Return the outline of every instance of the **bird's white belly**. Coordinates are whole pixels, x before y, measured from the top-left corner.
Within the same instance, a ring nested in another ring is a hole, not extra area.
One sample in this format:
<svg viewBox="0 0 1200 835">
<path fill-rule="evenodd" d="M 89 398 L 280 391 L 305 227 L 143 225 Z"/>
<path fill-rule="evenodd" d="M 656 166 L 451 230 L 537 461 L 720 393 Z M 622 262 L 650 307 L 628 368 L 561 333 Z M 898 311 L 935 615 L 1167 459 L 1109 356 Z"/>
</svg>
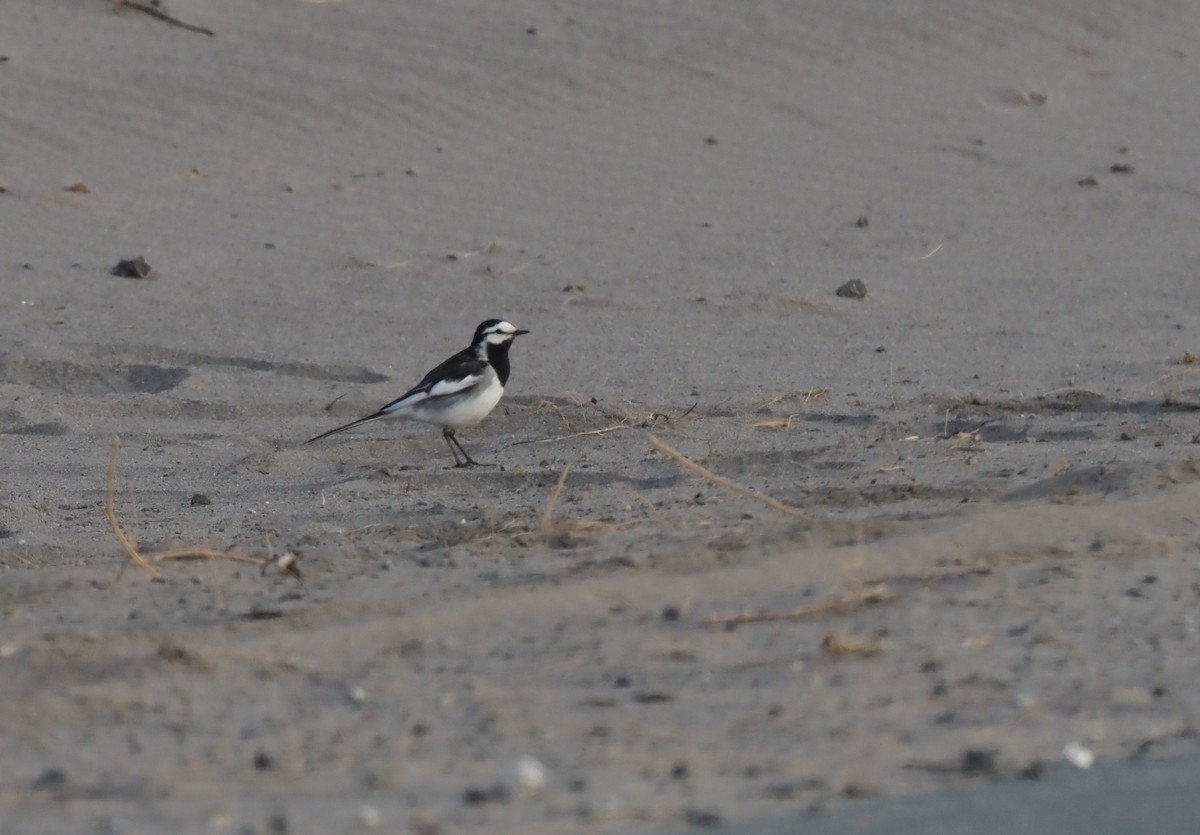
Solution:
<svg viewBox="0 0 1200 835">
<path fill-rule="evenodd" d="M 408 413 L 409 417 L 417 420 L 455 429 L 472 425 L 482 420 L 495 408 L 502 396 L 504 388 L 495 374 L 491 374 L 482 388 L 472 391 L 469 396 L 457 397 L 452 396 L 441 400 L 436 399 L 415 404 Z"/>
</svg>

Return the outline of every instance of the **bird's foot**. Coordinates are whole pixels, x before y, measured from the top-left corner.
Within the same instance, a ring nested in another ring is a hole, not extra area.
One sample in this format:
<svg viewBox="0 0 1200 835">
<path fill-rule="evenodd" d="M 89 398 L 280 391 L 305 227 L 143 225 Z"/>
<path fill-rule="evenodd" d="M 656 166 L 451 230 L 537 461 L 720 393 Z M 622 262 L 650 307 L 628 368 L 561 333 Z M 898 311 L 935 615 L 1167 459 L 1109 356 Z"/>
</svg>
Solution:
<svg viewBox="0 0 1200 835">
<path fill-rule="evenodd" d="M 445 468 L 450 469 L 459 469 L 479 467 L 494 467 L 495 465 L 491 463 L 485 463 L 476 461 L 468 457 L 465 461 L 456 461 L 455 465 L 450 465 Z"/>
</svg>

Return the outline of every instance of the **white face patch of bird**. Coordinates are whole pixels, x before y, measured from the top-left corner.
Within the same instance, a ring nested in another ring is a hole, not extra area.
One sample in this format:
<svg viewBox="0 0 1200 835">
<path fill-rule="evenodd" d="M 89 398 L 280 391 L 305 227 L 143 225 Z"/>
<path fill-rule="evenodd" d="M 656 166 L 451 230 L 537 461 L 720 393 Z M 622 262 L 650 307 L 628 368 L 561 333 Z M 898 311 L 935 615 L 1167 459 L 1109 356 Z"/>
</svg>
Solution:
<svg viewBox="0 0 1200 835">
<path fill-rule="evenodd" d="M 503 321 L 492 326 L 485 331 L 485 338 L 488 343 L 494 345 L 501 345 L 510 342 L 517 336 L 529 332 L 518 329 L 509 322 Z"/>
</svg>

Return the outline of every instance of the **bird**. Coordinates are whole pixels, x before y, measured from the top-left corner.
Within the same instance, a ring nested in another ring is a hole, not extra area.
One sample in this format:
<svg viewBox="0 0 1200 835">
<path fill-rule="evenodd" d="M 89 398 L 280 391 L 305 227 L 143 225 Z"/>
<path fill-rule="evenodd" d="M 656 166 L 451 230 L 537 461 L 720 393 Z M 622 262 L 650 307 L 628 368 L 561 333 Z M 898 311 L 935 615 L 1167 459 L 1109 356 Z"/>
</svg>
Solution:
<svg viewBox="0 0 1200 835">
<path fill-rule="evenodd" d="M 484 466 L 472 459 L 456 438 L 455 430 L 478 423 L 490 413 L 501 399 L 510 374 L 509 350 L 516 337 L 530 333 L 502 319 L 487 319 L 477 326 L 470 345 L 432 369 L 411 389 L 371 414 L 323 433 L 304 442 L 310 443 L 378 419 L 391 418 L 406 418 L 440 426 L 457 468 Z"/>
</svg>

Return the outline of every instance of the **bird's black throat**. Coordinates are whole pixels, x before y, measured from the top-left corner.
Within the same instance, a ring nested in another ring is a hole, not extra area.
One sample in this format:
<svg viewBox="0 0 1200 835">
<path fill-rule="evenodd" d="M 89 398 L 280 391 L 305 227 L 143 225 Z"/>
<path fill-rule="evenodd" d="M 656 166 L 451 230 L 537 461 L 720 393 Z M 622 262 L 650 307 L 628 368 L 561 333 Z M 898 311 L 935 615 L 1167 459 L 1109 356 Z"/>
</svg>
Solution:
<svg viewBox="0 0 1200 835">
<path fill-rule="evenodd" d="M 502 386 L 505 386 L 510 375 L 510 364 L 508 355 L 511 341 L 498 345 L 487 343 L 487 360 L 494 369 Z"/>
</svg>

